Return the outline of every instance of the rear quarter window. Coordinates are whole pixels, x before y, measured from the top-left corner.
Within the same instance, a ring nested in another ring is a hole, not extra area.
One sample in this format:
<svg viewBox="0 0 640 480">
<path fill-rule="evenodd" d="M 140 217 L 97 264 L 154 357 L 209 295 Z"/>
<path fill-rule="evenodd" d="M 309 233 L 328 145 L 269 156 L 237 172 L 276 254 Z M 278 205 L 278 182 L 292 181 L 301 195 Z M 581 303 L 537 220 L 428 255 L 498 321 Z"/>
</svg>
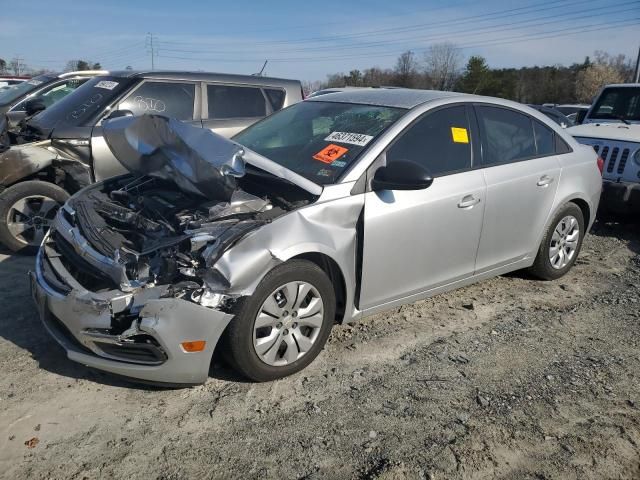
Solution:
<svg viewBox="0 0 640 480">
<path fill-rule="evenodd" d="M 285 90 L 279 89 L 265 88 L 264 91 L 268 98 L 272 108 L 274 112 L 279 110 L 283 108 L 286 96 Z"/>
<path fill-rule="evenodd" d="M 554 132 L 549 128 L 538 121 L 534 120 L 534 131 L 536 143 L 537 153 L 540 156 L 545 156 L 555 154 L 556 150 L 554 138 Z"/>
<path fill-rule="evenodd" d="M 260 118 L 267 116 L 266 100 L 260 88 L 239 86 L 221 85 L 207 85 L 208 109 L 208 119 L 215 119 L 246 118 Z"/>
</svg>

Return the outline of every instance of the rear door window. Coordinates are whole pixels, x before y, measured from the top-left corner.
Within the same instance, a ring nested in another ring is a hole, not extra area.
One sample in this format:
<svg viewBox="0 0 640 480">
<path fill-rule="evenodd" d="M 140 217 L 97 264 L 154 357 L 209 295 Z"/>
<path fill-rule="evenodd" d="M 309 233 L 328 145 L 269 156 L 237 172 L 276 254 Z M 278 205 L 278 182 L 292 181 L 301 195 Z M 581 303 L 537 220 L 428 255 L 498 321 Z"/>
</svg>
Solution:
<svg viewBox="0 0 640 480">
<path fill-rule="evenodd" d="M 266 100 L 260 88 L 223 85 L 207 85 L 208 109 L 208 119 L 254 118 L 261 118 L 267 116 L 267 109 Z"/>
<path fill-rule="evenodd" d="M 195 84 L 188 83 L 146 82 L 136 89 L 123 101 L 119 105 L 119 110 L 129 110 L 136 116 L 144 114 L 155 114 L 187 121 L 188 120 L 193 120 L 194 114 Z"/>
<path fill-rule="evenodd" d="M 471 138 L 468 119 L 465 106 L 455 106 L 441 109 L 426 115 L 408 128 L 390 148 L 386 153 L 387 163 L 399 160 L 409 160 L 424 165 L 433 177 L 461 171 L 471 168 Z"/>
<path fill-rule="evenodd" d="M 487 166 L 506 164 L 537 156 L 535 138 L 532 118 L 524 114 L 504 108 L 489 106 L 477 106 L 476 108 L 480 129 L 483 150 L 482 163 Z"/>
</svg>

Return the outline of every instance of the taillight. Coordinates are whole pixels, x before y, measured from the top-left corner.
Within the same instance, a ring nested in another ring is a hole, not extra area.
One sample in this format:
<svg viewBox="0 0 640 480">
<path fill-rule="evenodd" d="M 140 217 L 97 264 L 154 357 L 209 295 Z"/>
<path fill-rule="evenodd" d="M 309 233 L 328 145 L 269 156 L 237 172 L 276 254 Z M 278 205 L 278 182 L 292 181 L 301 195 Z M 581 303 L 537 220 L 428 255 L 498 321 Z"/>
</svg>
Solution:
<svg viewBox="0 0 640 480">
<path fill-rule="evenodd" d="M 597 160 L 597 164 L 598 170 L 599 170 L 601 175 L 603 175 L 604 165 L 604 160 L 601 158 L 603 157 L 598 156 Z"/>
</svg>

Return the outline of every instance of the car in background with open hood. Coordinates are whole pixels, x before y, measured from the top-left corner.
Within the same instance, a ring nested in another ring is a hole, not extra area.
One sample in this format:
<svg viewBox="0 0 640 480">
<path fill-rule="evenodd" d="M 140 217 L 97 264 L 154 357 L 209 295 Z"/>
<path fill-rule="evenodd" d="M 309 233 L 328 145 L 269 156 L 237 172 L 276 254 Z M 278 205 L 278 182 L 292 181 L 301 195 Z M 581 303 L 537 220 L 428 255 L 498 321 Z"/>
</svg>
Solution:
<svg viewBox="0 0 640 480">
<path fill-rule="evenodd" d="M 4 90 L 0 91 L 0 144 L 8 145 L 16 142 L 17 128 L 23 120 L 51 106 L 72 92 L 90 78 L 99 75 L 105 75 L 109 73 L 103 70 L 72 71 L 60 74 L 43 74 L 11 86 Z"/>
<path fill-rule="evenodd" d="M 27 253 L 35 252 L 58 208 L 72 193 L 94 181 L 102 180 L 126 171 L 114 156 L 104 140 L 103 122 L 117 117 L 150 114 L 167 116 L 197 127 L 212 130 L 226 137 L 232 136 L 252 124 L 276 111 L 302 100 L 302 90 L 300 81 L 265 77 L 197 72 L 125 71 L 93 78 L 68 97 L 37 115 L 28 122 L 21 134 L 29 143 L 15 146 L 0 156 L 0 203 L 0 242 L 12 250 Z"/>
<path fill-rule="evenodd" d="M 593 223 L 600 195 L 601 175 L 594 150 L 578 143 L 547 117 L 521 104 L 493 98 L 437 91 L 365 89 L 320 96 L 295 104 L 246 129 L 231 140 L 163 117 L 120 118 L 104 123 L 103 137 L 112 152 L 130 173 L 89 186 L 76 194 L 62 207 L 40 249 L 31 279 L 33 295 L 46 327 L 72 360 L 120 375 L 159 383 L 190 384 L 206 382 L 214 350 L 221 340 L 230 361 L 244 376 L 257 381 L 276 379 L 303 369 L 321 352 L 334 323 L 348 322 L 490 277 L 526 267 L 542 279 L 557 279 L 569 271 L 578 257 L 583 237 Z"/>
</svg>

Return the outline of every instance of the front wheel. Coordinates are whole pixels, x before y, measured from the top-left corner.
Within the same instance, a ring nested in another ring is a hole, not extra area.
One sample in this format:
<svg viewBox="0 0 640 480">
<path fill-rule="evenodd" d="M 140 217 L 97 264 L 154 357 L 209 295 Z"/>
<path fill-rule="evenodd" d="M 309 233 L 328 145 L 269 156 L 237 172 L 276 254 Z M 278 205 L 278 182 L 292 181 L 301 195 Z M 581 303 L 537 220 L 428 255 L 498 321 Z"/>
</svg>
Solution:
<svg viewBox="0 0 640 480">
<path fill-rule="evenodd" d="M 14 185 L 8 188 L 0 194 L 0 242 L 12 251 L 27 254 L 32 254 L 36 252 L 56 214 L 60 206 L 69 198 L 69 194 L 63 189 L 54 184 L 42 181 L 26 181 Z"/>
<path fill-rule="evenodd" d="M 268 381 L 290 375 L 303 369 L 317 357 L 326 342 L 335 318 L 335 294 L 331 282 L 323 270 L 313 263 L 305 260 L 292 260 L 275 268 L 266 275 L 252 296 L 241 300 L 238 310 L 226 333 L 226 343 L 230 361 L 237 370 L 245 376 L 255 381 Z"/>
<path fill-rule="evenodd" d="M 584 216 L 581 209 L 575 203 L 568 203 L 556 214 L 543 238 L 533 266 L 530 268 L 530 272 L 537 277 L 547 281 L 563 277 L 573 266 L 580 252 L 585 232 Z"/>
</svg>

